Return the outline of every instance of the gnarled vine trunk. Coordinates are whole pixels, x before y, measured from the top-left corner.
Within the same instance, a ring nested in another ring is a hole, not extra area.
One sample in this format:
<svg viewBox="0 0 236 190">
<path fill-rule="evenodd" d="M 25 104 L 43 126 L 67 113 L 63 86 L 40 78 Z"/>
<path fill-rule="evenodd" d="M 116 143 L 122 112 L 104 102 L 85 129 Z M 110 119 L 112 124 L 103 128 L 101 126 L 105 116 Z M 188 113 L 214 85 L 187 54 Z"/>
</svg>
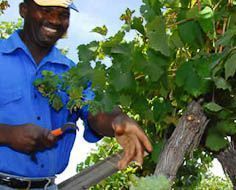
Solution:
<svg viewBox="0 0 236 190">
<path fill-rule="evenodd" d="M 217 158 L 221 164 L 223 168 L 225 174 L 228 175 L 233 185 L 234 190 L 236 190 L 236 151 L 234 147 L 232 146 L 229 147 L 229 148 L 221 152 L 217 155 Z"/>
<path fill-rule="evenodd" d="M 201 106 L 198 102 L 192 101 L 194 102 L 190 103 L 184 115 L 180 118 L 179 122 L 167 143 L 166 144 L 159 158 L 159 161 L 156 167 L 155 171 L 155 175 L 161 175 L 159 174 L 165 175 L 171 182 L 175 179 L 177 172 L 179 168 L 182 164 L 184 160 L 185 155 L 192 152 L 199 144 L 203 133 L 208 122 L 207 118 L 205 115 Z"/>
</svg>

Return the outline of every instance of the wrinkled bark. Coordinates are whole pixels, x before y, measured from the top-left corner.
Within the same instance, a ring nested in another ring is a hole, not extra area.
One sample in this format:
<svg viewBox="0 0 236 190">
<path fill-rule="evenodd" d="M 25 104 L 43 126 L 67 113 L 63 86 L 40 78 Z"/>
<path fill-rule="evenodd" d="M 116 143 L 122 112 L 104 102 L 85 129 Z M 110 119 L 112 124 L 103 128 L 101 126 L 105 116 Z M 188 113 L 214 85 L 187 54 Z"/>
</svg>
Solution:
<svg viewBox="0 0 236 190">
<path fill-rule="evenodd" d="M 117 154 L 113 155 L 102 161 L 101 161 L 94 165 L 82 171 L 78 174 L 59 184 L 59 189 L 62 190 L 85 190 L 92 186 L 93 185 L 97 184 L 102 180 L 110 176 L 118 171 L 117 166 L 118 159 L 119 161 L 121 157 L 122 152 Z"/>
<path fill-rule="evenodd" d="M 234 147 L 232 146 L 229 147 L 229 148 L 221 152 L 217 155 L 217 158 L 221 164 L 223 168 L 225 174 L 228 175 L 233 185 L 234 190 L 236 190 L 236 151 Z"/>
<path fill-rule="evenodd" d="M 208 122 L 207 117 L 205 116 L 201 106 L 198 102 L 192 101 L 194 102 L 190 103 L 184 115 L 180 118 L 179 122 L 171 136 L 160 155 L 158 163 L 155 170 L 155 175 L 165 175 L 171 182 L 175 179 L 177 172 L 179 168 L 182 164 L 184 160 L 185 155 L 192 152 L 199 144 L 203 133 Z"/>
</svg>

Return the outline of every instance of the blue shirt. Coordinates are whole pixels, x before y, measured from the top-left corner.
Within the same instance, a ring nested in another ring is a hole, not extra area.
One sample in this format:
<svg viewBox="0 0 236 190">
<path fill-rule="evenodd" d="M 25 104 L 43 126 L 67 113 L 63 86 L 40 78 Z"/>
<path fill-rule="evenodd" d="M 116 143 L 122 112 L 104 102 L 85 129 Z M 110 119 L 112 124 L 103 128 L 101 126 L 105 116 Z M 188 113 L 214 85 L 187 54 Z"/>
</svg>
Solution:
<svg viewBox="0 0 236 190">
<path fill-rule="evenodd" d="M 64 107 L 58 113 L 49 106 L 48 99 L 41 96 L 37 89 L 33 86 L 33 82 L 36 78 L 41 77 L 41 72 L 44 70 L 48 70 L 60 75 L 75 65 L 71 60 L 66 57 L 55 47 L 52 48 L 48 55 L 43 58 L 41 62 L 37 65 L 28 49 L 19 36 L 19 31 L 17 31 L 6 40 L 0 40 L 0 123 L 11 125 L 18 125 L 30 123 L 52 130 L 61 127 L 64 123 L 68 121 L 69 115 L 68 110 Z M 6 146 L 0 146 L 0 172 L 8 173 L 14 175 L 29 177 L 41 177 L 52 176 L 62 172 L 68 164 L 70 154 L 75 138 L 75 131 L 65 133 L 59 140 L 54 147 L 35 154 L 37 160 L 32 160 L 31 156 L 14 150 Z M 92 142 L 98 141 L 101 138 L 92 132 L 88 125 L 87 117 L 88 111 L 86 105 L 79 113 L 85 124 L 85 130 L 84 137 L 87 141 Z M 93 99 L 93 94 L 89 88 L 84 91 L 85 99 Z M 66 102 L 66 95 L 61 92 L 61 96 Z"/>
</svg>

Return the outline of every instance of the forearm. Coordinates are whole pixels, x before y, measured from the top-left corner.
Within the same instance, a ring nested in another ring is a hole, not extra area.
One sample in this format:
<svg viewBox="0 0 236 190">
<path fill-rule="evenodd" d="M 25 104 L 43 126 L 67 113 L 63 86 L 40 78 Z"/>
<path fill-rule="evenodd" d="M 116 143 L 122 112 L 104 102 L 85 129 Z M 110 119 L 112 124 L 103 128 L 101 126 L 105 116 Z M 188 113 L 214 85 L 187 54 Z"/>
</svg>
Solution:
<svg viewBox="0 0 236 190">
<path fill-rule="evenodd" d="M 109 113 L 99 113 L 96 115 L 89 114 L 88 120 L 91 128 L 97 133 L 102 136 L 105 136 L 114 137 L 114 129 L 112 128 L 112 124 L 115 119 L 119 116 L 120 116 L 124 115 L 121 110 L 120 108 L 115 108 L 113 112 Z"/>
<path fill-rule="evenodd" d="M 0 145 L 9 145 L 10 143 L 9 139 L 10 140 L 9 136 L 10 137 L 12 126 L 11 126 L 4 124 L 0 124 Z"/>
</svg>

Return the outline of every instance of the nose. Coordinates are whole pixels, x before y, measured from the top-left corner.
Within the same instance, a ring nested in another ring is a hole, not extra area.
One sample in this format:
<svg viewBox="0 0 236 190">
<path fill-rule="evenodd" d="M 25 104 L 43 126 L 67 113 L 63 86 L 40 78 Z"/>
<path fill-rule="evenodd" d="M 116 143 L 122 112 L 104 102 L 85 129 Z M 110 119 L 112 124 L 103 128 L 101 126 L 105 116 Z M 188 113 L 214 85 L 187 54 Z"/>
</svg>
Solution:
<svg viewBox="0 0 236 190">
<path fill-rule="evenodd" d="M 61 22 L 60 15 L 60 14 L 54 11 L 52 11 L 48 14 L 47 19 L 47 20 L 50 24 L 55 25 L 60 25 L 62 21 Z"/>
</svg>

